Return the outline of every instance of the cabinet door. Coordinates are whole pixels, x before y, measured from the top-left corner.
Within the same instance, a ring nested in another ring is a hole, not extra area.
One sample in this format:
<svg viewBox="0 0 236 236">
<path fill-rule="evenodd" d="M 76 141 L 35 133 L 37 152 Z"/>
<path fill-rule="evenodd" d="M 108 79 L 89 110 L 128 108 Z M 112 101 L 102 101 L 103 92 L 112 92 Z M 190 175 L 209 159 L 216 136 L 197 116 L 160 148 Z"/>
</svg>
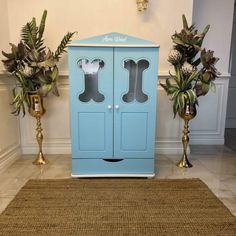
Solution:
<svg viewBox="0 0 236 236">
<path fill-rule="evenodd" d="M 156 119 L 156 105 L 157 83 L 157 66 L 158 48 L 115 48 L 114 53 L 114 156 L 118 158 L 154 158 L 155 129 Z"/>
<path fill-rule="evenodd" d="M 72 47 L 69 49 L 70 83 L 71 126 L 72 146 L 72 158 L 110 158 L 113 154 L 113 48 L 77 47 Z"/>
</svg>

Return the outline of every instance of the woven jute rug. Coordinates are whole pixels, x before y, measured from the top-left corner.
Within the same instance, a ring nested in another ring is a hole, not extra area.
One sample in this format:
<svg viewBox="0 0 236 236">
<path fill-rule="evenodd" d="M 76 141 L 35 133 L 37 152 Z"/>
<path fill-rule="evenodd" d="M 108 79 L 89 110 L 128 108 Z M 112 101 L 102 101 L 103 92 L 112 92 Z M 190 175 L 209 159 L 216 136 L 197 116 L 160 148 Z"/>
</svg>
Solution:
<svg viewBox="0 0 236 236">
<path fill-rule="evenodd" d="M 222 203 L 215 196 L 204 183 L 197 179 L 171 180 L 122 179 L 67 179 L 65 180 L 30 180 L 20 191 L 14 199 L 0 216 L 0 235 L 10 235 L 19 236 L 23 235 L 32 236 L 37 235 L 54 236 L 68 236 L 72 235 L 81 236 L 108 236 L 158 235 L 202 235 L 206 236 L 211 235 L 236 235 L 236 219 Z"/>
</svg>

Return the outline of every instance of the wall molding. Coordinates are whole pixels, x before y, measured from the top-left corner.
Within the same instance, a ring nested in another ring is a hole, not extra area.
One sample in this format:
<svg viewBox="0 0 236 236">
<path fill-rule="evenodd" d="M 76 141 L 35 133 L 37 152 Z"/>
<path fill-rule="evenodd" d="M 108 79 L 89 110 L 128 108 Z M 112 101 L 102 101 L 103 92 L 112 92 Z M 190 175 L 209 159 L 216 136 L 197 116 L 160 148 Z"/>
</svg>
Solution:
<svg viewBox="0 0 236 236">
<path fill-rule="evenodd" d="M 175 132 L 176 133 L 171 132 L 171 137 L 160 137 L 156 140 L 155 145 L 155 152 L 158 154 L 182 154 L 182 143 L 181 139 L 182 135 L 182 119 L 175 119 L 174 122 L 176 123 L 179 130 Z M 27 115 L 25 116 L 27 117 L 21 118 L 21 130 L 25 130 L 21 134 L 22 146 L 22 150 L 23 154 L 38 154 L 38 145 L 35 139 L 35 119 Z M 44 134 L 43 146 L 43 150 L 44 154 L 71 154 L 71 142 L 70 137 L 49 138 Z M 69 80 L 68 76 L 64 75 L 59 77 L 58 83 L 58 87 L 60 91 L 65 90 L 69 93 Z M 42 121 L 43 135 L 45 131 L 44 124 L 44 118 L 43 116 Z M 163 90 L 159 84 L 156 90 Z M 160 76 L 160 80 L 164 80 L 164 77 Z M 171 113 L 171 120 L 173 119 Z M 69 100 L 69 97 L 65 98 Z M 27 119 L 27 122 L 24 120 Z"/>
<path fill-rule="evenodd" d="M 216 89 L 215 93 L 211 92 L 207 98 L 203 98 L 199 101 L 200 105 L 197 107 L 198 113 L 197 117 L 190 122 L 190 144 L 197 145 L 224 145 L 224 139 L 226 116 L 227 99 L 228 91 L 228 86 L 229 78 L 220 78 L 215 81 Z"/>
<path fill-rule="evenodd" d="M 181 141 L 157 141 L 156 139 L 155 146 L 155 152 L 156 154 L 171 155 L 181 155 L 183 152 L 183 147 L 181 139 L 179 140 Z M 189 147 L 187 150 L 188 154 L 190 152 Z"/>
<path fill-rule="evenodd" d="M 2 172 L 13 163 L 18 159 L 19 159 L 22 153 L 20 143 L 16 143 L 3 150 L 1 150 L 0 155 L 0 172 Z"/>
<path fill-rule="evenodd" d="M 64 116 L 64 110 L 60 111 L 56 110 L 54 115 L 52 111 L 50 114 L 50 107 L 48 111 L 46 108 L 46 114 L 41 118 L 43 133 L 43 154 L 71 154 L 71 143 L 70 136 L 67 129 L 59 136 L 54 137 L 53 130 L 58 126 L 49 127 L 50 125 L 54 125 L 54 118 L 61 116 L 62 120 Z M 26 116 L 20 119 L 21 132 L 22 154 L 37 154 L 39 149 L 38 148 L 38 144 L 35 137 L 37 132 L 35 131 L 36 125 L 36 119 L 32 117 L 27 113 Z M 69 93 L 69 79 L 65 76 L 60 76 L 58 83 L 58 88 L 62 96 L 62 93 Z M 69 103 L 69 97 L 62 97 L 60 102 L 62 107 L 68 107 Z M 52 109 L 55 104 L 55 100 L 60 99 L 55 96 L 54 101 L 50 101 L 51 104 L 47 103 Z M 63 123 L 59 125 L 63 130 L 64 126 Z M 48 131 L 47 127 L 53 129 L 50 131 Z M 46 103 L 46 98 L 44 102 Z"/>
<path fill-rule="evenodd" d="M 183 151 L 182 146 L 182 142 L 180 141 L 170 141 L 162 142 L 156 141 L 155 144 L 155 153 L 158 154 L 162 154 L 166 155 L 170 154 L 182 154 Z M 63 145 L 56 143 L 48 142 L 44 142 L 43 145 L 43 153 L 48 154 L 71 154 L 71 142 L 66 139 L 65 138 L 65 142 Z M 22 150 L 24 154 L 37 154 L 38 152 L 38 148 L 37 143 L 33 142 L 31 143 L 32 144 L 27 146 L 25 145 Z M 189 153 L 189 148 L 188 151 Z"/>
<path fill-rule="evenodd" d="M 191 124 L 194 121 L 190 121 L 190 143 L 194 145 L 196 144 L 213 145 L 224 144 L 224 132 L 225 116 L 227 100 L 228 85 L 229 77 L 222 77 L 215 80 L 217 91 L 215 101 L 217 101 L 217 117 L 212 117 L 215 119 L 216 125 L 213 129 L 201 129 L 201 124 L 192 128 Z M 163 133 L 156 139 L 155 146 L 155 150 L 157 154 L 182 154 L 182 128 L 183 130 L 182 120 L 176 120 L 172 120 L 175 124 L 173 132 L 170 132 L 166 137 Z M 26 114 L 25 118 L 20 117 L 21 135 L 21 148 L 23 154 L 38 154 L 38 145 L 35 139 L 35 121 L 33 117 L 28 118 Z M 45 154 L 71 154 L 71 141 L 68 132 L 58 137 L 47 137 L 44 125 L 44 121 L 51 118 L 49 117 L 43 117 L 42 122 L 44 131 L 43 150 Z M 60 75 L 58 82 L 58 86 L 61 91 L 67 94 L 61 99 L 64 99 L 63 104 L 68 107 L 69 99 L 68 95 L 69 91 L 69 79 L 68 75 Z M 6 87 L 14 84 L 14 80 L 4 74 L 0 74 L 0 87 Z M 169 99 L 164 95 L 159 93 L 164 89 L 158 85 L 157 88 L 159 94 L 158 99 L 161 97 L 162 101 L 166 101 Z M 159 73 L 159 81 L 163 81 L 169 75 L 165 72 Z M 54 99 L 51 105 L 53 109 L 56 102 L 60 97 Z M 200 109 L 202 105 L 201 102 L 198 111 L 198 115 L 202 113 Z M 209 102 L 210 99 L 203 98 L 205 103 Z M 168 112 L 169 117 L 173 115 Z M 53 110 L 51 113 L 55 115 Z M 20 153 L 19 150 L 15 153 Z"/>
<path fill-rule="evenodd" d="M 0 143 L 0 172 L 2 172 L 3 171 L 19 158 L 22 153 L 21 151 L 21 147 L 19 133 L 19 120 L 14 117 L 11 113 L 10 103 L 11 101 L 11 91 L 12 87 L 15 83 L 15 80 L 10 76 L 6 74 L 0 74 L 0 93 L 3 98 L 1 101 L 0 111 L 1 115 L 0 119 L 1 125 L 2 123 L 4 127 L 5 128 L 1 127 L 1 134 L 3 138 Z M 7 137 L 5 136 L 10 135 Z"/>
<path fill-rule="evenodd" d="M 50 145 L 47 143 L 43 143 L 43 153 L 46 154 L 62 154 L 67 155 L 71 154 L 71 144 L 63 145 L 64 146 L 58 145 Z M 38 148 L 37 144 L 30 146 L 24 146 L 22 149 L 23 154 L 37 154 L 39 149 Z"/>
</svg>

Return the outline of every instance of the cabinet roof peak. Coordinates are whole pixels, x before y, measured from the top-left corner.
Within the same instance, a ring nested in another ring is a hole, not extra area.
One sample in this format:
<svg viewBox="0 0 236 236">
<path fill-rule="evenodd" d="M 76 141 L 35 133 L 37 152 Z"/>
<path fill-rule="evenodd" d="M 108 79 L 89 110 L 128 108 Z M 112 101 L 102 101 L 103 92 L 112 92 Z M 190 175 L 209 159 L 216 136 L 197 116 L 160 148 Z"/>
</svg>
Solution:
<svg viewBox="0 0 236 236">
<path fill-rule="evenodd" d="M 87 46 L 106 47 L 160 47 L 156 43 L 146 40 L 136 37 L 128 35 L 115 32 L 111 32 L 111 33 L 104 34 L 96 36 L 78 40 L 73 41 L 69 44 L 69 48 L 71 46 Z"/>
</svg>

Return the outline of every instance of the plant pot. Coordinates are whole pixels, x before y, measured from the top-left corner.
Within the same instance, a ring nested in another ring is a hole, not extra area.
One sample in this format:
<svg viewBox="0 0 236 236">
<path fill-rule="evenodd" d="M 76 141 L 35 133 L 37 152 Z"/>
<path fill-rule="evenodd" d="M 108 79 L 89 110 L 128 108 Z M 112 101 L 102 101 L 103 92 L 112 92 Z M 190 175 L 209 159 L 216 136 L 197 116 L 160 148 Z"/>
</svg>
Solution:
<svg viewBox="0 0 236 236">
<path fill-rule="evenodd" d="M 196 104 L 190 105 L 190 104 L 187 100 L 186 104 L 185 109 L 181 112 L 178 113 L 181 118 L 188 121 L 192 119 L 197 115 Z"/>
<path fill-rule="evenodd" d="M 28 94 L 29 98 L 29 111 L 30 115 L 34 117 L 39 117 L 37 116 L 41 117 L 45 112 L 45 109 L 43 105 L 43 98 L 36 90 L 35 92 L 31 92 Z"/>
</svg>

